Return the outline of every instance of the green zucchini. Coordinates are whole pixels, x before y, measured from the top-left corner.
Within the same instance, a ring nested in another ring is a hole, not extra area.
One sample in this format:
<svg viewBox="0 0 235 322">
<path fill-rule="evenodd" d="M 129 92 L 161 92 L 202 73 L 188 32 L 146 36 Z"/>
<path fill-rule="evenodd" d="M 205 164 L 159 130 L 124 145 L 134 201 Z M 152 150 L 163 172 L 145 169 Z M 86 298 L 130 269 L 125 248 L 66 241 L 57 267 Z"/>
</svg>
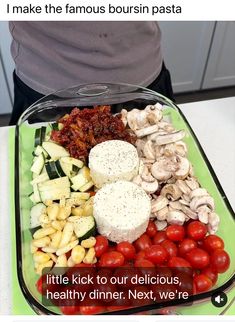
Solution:
<svg viewBox="0 0 235 322">
<path fill-rule="evenodd" d="M 55 164 L 55 162 L 51 161 L 53 162 L 49 162 L 45 164 L 45 166 L 47 173 L 49 177 L 50 180 L 55 179 L 60 177 L 59 173 L 57 172 L 57 168 Z"/>
<path fill-rule="evenodd" d="M 94 235 L 95 235 L 96 230 L 96 226 L 95 221 L 93 216 L 89 216 L 85 217 L 81 217 L 77 219 L 74 223 L 74 231 L 79 240 L 80 241 L 88 238 Z"/>
</svg>

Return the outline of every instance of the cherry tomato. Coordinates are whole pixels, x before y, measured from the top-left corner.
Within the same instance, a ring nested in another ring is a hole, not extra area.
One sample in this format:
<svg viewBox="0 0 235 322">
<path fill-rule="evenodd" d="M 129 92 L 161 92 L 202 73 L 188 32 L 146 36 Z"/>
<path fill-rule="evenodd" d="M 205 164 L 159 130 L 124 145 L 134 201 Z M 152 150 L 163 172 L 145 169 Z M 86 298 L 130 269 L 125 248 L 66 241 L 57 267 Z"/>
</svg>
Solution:
<svg viewBox="0 0 235 322">
<path fill-rule="evenodd" d="M 167 252 L 169 256 L 169 258 L 177 256 L 178 251 L 177 247 L 172 241 L 168 240 L 164 240 L 161 244 L 162 248 L 163 246 Z"/>
<path fill-rule="evenodd" d="M 113 283 L 112 285 L 109 281 L 105 284 L 98 284 L 94 285 L 94 289 L 98 290 L 100 292 L 104 292 L 102 293 L 106 294 L 106 298 L 102 300 L 104 301 L 103 302 L 107 303 L 112 301 L 113 299 L 111 298 L 112 296 L 109 297 L 108 294 L 114 294 L 117 290 L 116 286 Z"/>
<path fill-rule="evenodd" d="M 146 251 L 142 250 L 138 252 L 136 256 L 136 260 L 141 259 L 145 259 L 145 252 Z"/>
<path fill-rule="evenodd" d="M 79 313 L 80 309 L 80 307 L 75 305 L 71 305 L 67 306 L 60 306 L 60 308 L 61 312 L 65 315 L 75 315 Z"/>
<path fill-rule="evenodd" d="M 169 260 L 168 265 L 168 266 L 172 268 L 176 267 L 183 268 L 190 268 L 191 266 L 191 264 L 186 260 L 180 257 L 173 257 Z"/>
<path fill-rule="evenodd" d="M 116 245 L 118 246 L 116 248 L 118 252 L 122 253 L 125 258 L 125 259 L 129 260 L 134 259 L 136 255 L 136 251 L 134 246 L 131 243 L 127 242 L 120 242 L 120 243 Z"/>
<path fill-rule="evenodd" d="M 91 305 L 87 304 L 89 305 L 81 305 L 80 308 L 80 313 L 83 315 L 89 315 L 98 314 L 104 312 L 106 308 L 104 307 L 106 306 L 99 305 L 95 305 L 89 304 Z"/>
<path fill-rule="evenodd" d="M 109 244 L 107 238 L 103 236 L 100 235 L 96 237 L 95 252 L 97 258 L 98 256 L 98 258 L 108 250 Z"/>
<path fill-rule="evenodd" d="M 184 237 L 185 233 L 184 227 L 179 225 L 169 225 L 166 230 L 166 234 L 167 238 L 171 240 L 172 241 L 182 241 Z"/>
<path fill-rule="evenodd" d="M 116 251 L 112 251 L 103 254 L 100 259 L 100 266 L 103 267 L 119 267 L 123 265 L 125 260 L 125 259 L 122 253 Z"/>
<path fill-rule="evenodd" d="M 152 244 L 150 237 L 146 234 L 142 234 L 134 243 L 134 245 L 136 249 L 136 251 L 139 251 L 144 250 L 149 248 Z"/>
<path fill-rule="evenodd" d="M 215 271 L 219 273 L 223 273 L 229 268 L 230 264 L 230 258 L 227 252 L 221 249 L 216 249 L 211 255 L 210 262 L 211 260 L 211 266 Z"/>
<path fill-rule="evenodd" d="M 165 240 L 167 239 L 166 232 L 164 231 L 160 231 L 158 232 L 157 232 L 153 239 L 153 243 L 154 245 L 159 244 L 160 244 Z"/>
<path fill-rule="evenodd" d="M 156 266 L 150 261 L 146 259 L 138 259 L 137 261 L 136 259 L 134 266 L 140 268 L 152 268 Z"/>
<path fill-rule="evenodd" d="M 43 285 L 44 279 L 43 275 L 37 280 L 36 285 L 36 287 L 39 293 L 42 294 L 43 294 Z"/>
<path fill-rule="evenodd" d="M 211 253 L 217 249 L 224 249 L 224 244 L 223 240 L 219 237 L 215 235 L 210 235 L 206 237 L 203 243 L 203 247 L 210 253 Z"/>
<path fill-rule="evenodd" d="M 212 282 L 209 278 L 209 277 L 203 274 L 199 274 L 194 277 L 194 281 L 197 293 L 205 292 L 211 289 L 212 287 Z"/>
<path fill-rule="evenodd" d="M 147 249 L 145 253 L 146 253 L 146 259 L 150 261 L 156 265 L 164 263 L 167 259 L 168 258 L 168 254 L 166 250 L 163 246 L 159 245 L 153 245 L 148 249 Z"/>
<path fill-rule="evenodd" d="M 146 230 L 147 235 L 151 238 L 155 236 L 157 232 L 157 228 L 154 222 L 153 221 L 149 221 L 148 226 Z"/>
<path fill-rule="evenodd" d="M 200 272 L 203 274 L 207 276 L 212 282 L 212 286 L 214 286 L 216 284 L 218 277 L 218 273 L 210 267 L 208 267 L 204 269 Z"/>
<path fill-rule="evenodd" d="M 210 262 L 210 258 L 208 253 L 202 249 L 198 248 L 194 248 L 196 249 L 193 249 L 189 252 L 186 255 L 186 259 L 189 261 L 193 268 L 198 269 L 202 269 L 208 266 Z"/>
<path fill-rule="evenodd" d="M 181 242 L 180 243 L 178 247 L 179 253 L 180 256 L 184 257 L 184 255 L 193 249 L 197 248 L 197 242 L 192 239 L 187 238 L 185 239 Z"/>
<path fill-rule="evenodd" d="M 202 240 L 206 235 L 207 233 L 207 226 L 201 222 L 199 221 L 192 221 L 187 227 L 187 233 L 188 237 L 189 237 L 196 241 Z"/>
</svg>

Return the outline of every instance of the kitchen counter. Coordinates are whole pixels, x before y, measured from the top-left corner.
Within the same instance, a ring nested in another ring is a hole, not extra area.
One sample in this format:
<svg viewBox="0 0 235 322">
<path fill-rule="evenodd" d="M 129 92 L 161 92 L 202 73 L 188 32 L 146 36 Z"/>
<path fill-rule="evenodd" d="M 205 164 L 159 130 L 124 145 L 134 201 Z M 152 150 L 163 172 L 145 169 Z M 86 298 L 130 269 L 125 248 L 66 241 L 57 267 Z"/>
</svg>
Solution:
<svg viewBox="0 0 235 322">
<path fill-rule="evenodd" d="M 232 207 L 235 211 L 235 165 L 235 151 L 234 147 L 235 131 L 235 97 L 191 103 L 179 105 L 188 120 L 208 158 Z M 1 199 L 0 206 L 0 252 L 1 256 L 0 277 L 0 314 L 11 314 L 11 272 L 12 267 L 11 262 L 11 245 L 10 208 L 9 166 L 8 159 L 8 139 L 9 127 L 2 127 L 0 130 L 0 192 Z M 230 314 L 235 314 L 234 306 L 232 305 Z"/>
</svg>

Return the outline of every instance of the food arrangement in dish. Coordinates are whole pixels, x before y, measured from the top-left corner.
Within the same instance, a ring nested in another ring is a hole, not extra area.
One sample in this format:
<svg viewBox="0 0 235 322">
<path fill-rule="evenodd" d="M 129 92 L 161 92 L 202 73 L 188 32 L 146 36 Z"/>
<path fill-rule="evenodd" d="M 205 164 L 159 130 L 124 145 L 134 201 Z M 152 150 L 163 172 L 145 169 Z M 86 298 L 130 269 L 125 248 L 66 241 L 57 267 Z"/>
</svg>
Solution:
<svg viewBox="0 0 235 322">
<path fill-rule="evenodd" d="M 130 267 L 191 267 L 194 273 L 193 280 L 194 293 L 206 292 L 215 285 L 219 273 L 225 272 L 229 266 L 229 256 L 225 250 L 223 240 L 215 234 L 219 226 L 219 216 L 215 211 L 215 202 L 206 189 L 202 187 L 193 173 L 193 168 L 187 157 L 187 146 L 183 140 L 186 133 L 182 130 L 176 130 L 168 119 L 162 114 L 162 105 L 149 105 L 143 110 L 134 109 L 128 112 L 124 108 L 120 114 L 112 115 L 110 106 L 99 106 L 92 109 L 74 109 L 48 128 L 42 127 L 35 130 L 35 144 L 31 183 L 33 192 L 30 196 L 33 205 L 30 215 L 31 231 L 33 237 L 31 247 L 36 273 L 41 275 L 43 268 L 63 267 L 68 269 L 85 265 L 114 268 L 130 265 Z M 81 306 L 72 312 L 85 314 Z M 37 287 L 41 291 L 42 278 L 38 279 Z M 102 310 L 110 309 L 101 303 Z M 62 311 L 65 315 L 69 310 L 64 307 Z M 93 313 L 100 313 L 93 306 Z"/>
</svg>

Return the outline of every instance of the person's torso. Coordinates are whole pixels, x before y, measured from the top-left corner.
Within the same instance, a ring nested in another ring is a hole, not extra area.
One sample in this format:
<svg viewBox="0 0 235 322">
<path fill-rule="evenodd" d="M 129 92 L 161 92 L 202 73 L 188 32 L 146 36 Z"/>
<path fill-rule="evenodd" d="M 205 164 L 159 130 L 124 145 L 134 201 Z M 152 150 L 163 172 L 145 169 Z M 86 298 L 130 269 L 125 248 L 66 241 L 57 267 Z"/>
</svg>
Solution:
<svg viewBox="0 0 235 322">
<path fill-rule="evenodd" d="M 96 82 L 123 82 L 144 85 L 148 85 L 157 77 L 160 72 L 162 64 L 162 56 L 160 43 L 161 39 L 161 32 L 156 22 L 10 22 L 10 29 L 13 38 L 12 47 L 12 55 L 16 65 L 16 73 L 28 86 L 41 93 L 46 94 L 52 91 L 73 86 L 72 85 Z"/>
</svg>

